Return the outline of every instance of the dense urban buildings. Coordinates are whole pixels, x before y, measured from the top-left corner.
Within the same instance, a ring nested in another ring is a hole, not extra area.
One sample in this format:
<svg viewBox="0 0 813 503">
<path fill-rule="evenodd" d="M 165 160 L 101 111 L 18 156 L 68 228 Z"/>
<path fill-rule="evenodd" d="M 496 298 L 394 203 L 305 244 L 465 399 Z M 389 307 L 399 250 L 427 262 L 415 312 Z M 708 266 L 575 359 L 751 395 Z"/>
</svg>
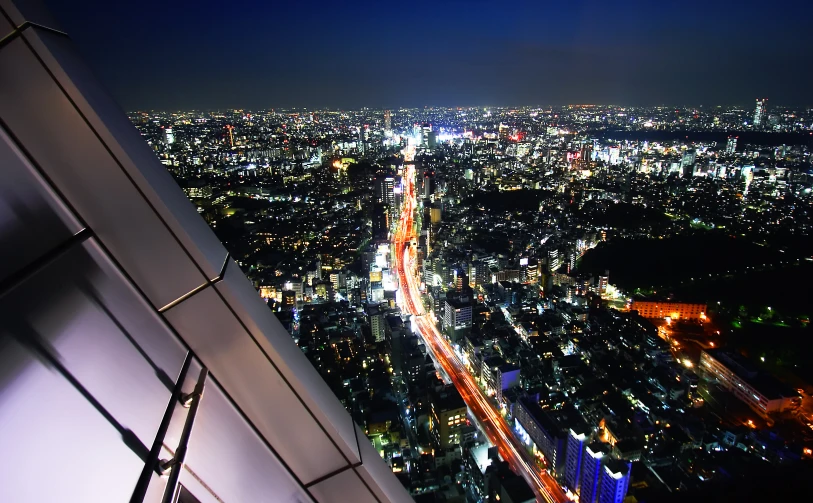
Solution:
<svg viewBox="0 0 813 503">
<path fill-rule="evenodd" d="M 123 114 L 80 62 L 63 30 L 25 0 L 1 0 L 0 10 L 0 136 L 2 231 L 0 271 L 0 358 L 0 445 L 6 446 L 0 501 L 315 502 L 553 502 L 610 503 L 798 499 L 813 472 L 813 354 L 807 286 L 813 279 L 813 108 L 786 104 L 769 89 L 748 92 L 741 105 L 624 106 L 603 104 L 397 107 L 371 98 L 370 108 L 220 108 L 144 110 Z M 386 59 L 400 81 L 444 79 L 423 53 L 421 72 L 409 70 L 414 55 L 349 51 L 344 66 L 328 67 L 306 55 L 325 33 L 342 43 L 347 35 L 299 20 L 290 26 L 309 26 L 307 43 L 279 38 L 298 50 L 285 63 L 323 79 L 331 68 L 336 90 L 356 79 L 352 64 Z M 233 55 L 255 54 L 251 72 L 217 71 L 262 80 L 262 57 L 242 42 Z M 470 51 L 507 69 L 513 54 Z M 469 69 L 454 57 L 443 60 L 447 74 Z M 440 5 L 419 13 L 426 23 L 436 20 Z M 433 47 L 434 38 L 421 36 L 410 49 Z M 187 49 L 172 56 L 193 58 L 207 51 Z M 355 83 L 361 95 L 385 87 Z M 599 58 L 584 58 L 578 64 L 593 71 Z M 511 23 L 521 22 L 527 9 L 515 7 Z M 334 15 L 315 4 L 311 9 L 335 23 Z"/>
<path fill-rule="evenodd" d="M 809 459 L 811 404 L 799 386 L 780 383 L 767 365 L 754 374 L 737 352 L 755 350 L 737 339 L 737 325 L 807 327 L 808 317 L 791 306 L 760 307 L 721 287 L 739 276 L 761 278 L 809 268 L 802 243 L 811 231 L 811 155 L 812 111 L 779 107 L 758 99 L 755 107 L 642 108 L 590 106 L 503 108 L 437 108 L 344 111 L 304 110 L 138 113 L 130 117 L 289 332 L 413 497 L 486 499 L 526 491 L 545 501 L 623 501 L 626 497 L 661 499 L 678 490 L 690 494 L 723 484 L 735 459 L 756 459 L 772 468 Z M 484 424 L 483 407 L 490 408 L 509 436 Z"/>
</svg>

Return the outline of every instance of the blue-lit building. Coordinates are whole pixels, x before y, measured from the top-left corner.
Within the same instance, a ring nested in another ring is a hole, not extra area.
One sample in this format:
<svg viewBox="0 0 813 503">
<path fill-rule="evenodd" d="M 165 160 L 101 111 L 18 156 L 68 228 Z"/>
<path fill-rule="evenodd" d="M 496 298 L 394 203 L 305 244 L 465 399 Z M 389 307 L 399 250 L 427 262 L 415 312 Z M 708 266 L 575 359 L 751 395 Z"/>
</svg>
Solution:
<svg viewBox="0 0 813 503">
<path fill-rule="evenodd" d="M 580 503 L 596 503 L 601 487 L 601 479 L 603 471 L 603 466 L 611 450 L 611 445 L 600 442 L 594 442 L 584 446 L 584 451 L 582 457 L 582 464 L 579 488 L 579 499 Z"/>
<path fill-rule="evenodd" d="M 630 483 L 630 478 L 631 464 L 626 461 L 614 459 L 610 459 L 603 466 L 598 503 L 621 503 L 624 499 Z"/>
<path fill-rule="evenodd" d="M 568 488 L 573 492 L 578 492 L 580 483 L 580 475 L 585 444 L 588 439 L 589 430 L 584 426 L 577 426 L 569 430 L 566 449 L 564 473 L 564 481 Z"/>
</svg>

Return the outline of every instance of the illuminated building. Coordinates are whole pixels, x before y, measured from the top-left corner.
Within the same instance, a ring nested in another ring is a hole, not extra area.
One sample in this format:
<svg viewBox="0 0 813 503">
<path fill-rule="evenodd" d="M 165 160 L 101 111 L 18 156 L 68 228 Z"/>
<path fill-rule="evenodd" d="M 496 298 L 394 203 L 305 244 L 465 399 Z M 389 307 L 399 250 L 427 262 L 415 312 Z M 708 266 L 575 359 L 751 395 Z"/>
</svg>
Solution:
<svg viewBox="0 0 813 503">
<path fill-rule="evenodd" d="M 359 127 L 358 133 L 357 148 L 359 153 L 364 154 L 365 152 L 366 130 L 366 126 L 362 126 L 364 127 Z"/>
<path fill-rule="evenodd" d="M 672 321 L 681 320 L 689 320 L 700 321 L 706 319 L 706 304 L 683 303 L 673 302 L 641 301 L 635 300 L 630 307 L 631 310 L 637 310 L 639 315 L 645 318 L 652 319 L 663 319 L 669 317 Z"/>
<path fill-rule="evenodd" d="M 6 450 L 0 499 L 17 503 L 52 501 L 174 501 L 180 492 L 182 501 L 263 501 L 274 500 L 334 502 L 412 501 L 410 497 L 296 344 L 139 134 L 78 57 L 71 41 L 39 6 L 23 0 L 7 0 L 0 4 L 3 44 L 0 50 L 0 166 L 0 198 L 4 207 L 24 210 L 4 212 L 0 305 L 3 329 L 0 445 Z"/>
<path fill-rule="evenodd" d="M 425 147 L 429 147 L 430 132 L 432 132 L 432 128 L 431 124 L 425 123 L 421 125 L 420 130 L 421 146 Z"/>
<path fill-rule="evenodd" d="M 516 365 L 508 363 L 502 363 L 499 365 L 492 366 L 486 365 L 483 366 L 482 371 L 483 377 L 487 388 L 494 391 L 497 401 L 502 403 L 503 392 L 514 387 L 519 385 L 520 373 L 520 367 Z"/>
<path fill-rule="evenodd" d="M 566 445 L 566 436 L 548 413 L 540 407 L 532 397 L 525 397 L 519 399 L 514 407 L 515 419 L 527 433 L 534 447 L 534 452 L 540 453 L 545 459 L 552 474 L 560 475 L 563 468 Z"/>
<path fill-rule="evenodd" d="M 296 292 L 292 290 L 283 290 L 281 298 L 281 304 L 286 307 L 294 307 L 296 304 Z"/>
<path fill-rule="evenodd" d="M 767 114 L 767 99 L 763 98 L 764 99 L 756 99 L 755 109 L 753 119 L 753 123 L 755 127 L 761 127 Z"/>
<path fill-rule="evenodd" d="M 445 303 L 443 320 L 444 328 L 454 340 L 460 332 L 471 328 L 472 324 L 472 308 L 471 303 L 461 299 L 446 299 Z"/>
<path fill-rule="evenodd" d="M 164 143 L 168 146 L 174 143 L 175 139 L 174 134 L 172 128 L 165 128 L 163 132 L 164 134 Z"/>
<path fill-rule="evenodd" d="M 371 331 L 375 342 L 382 342 L 385 338 L 385 326 L 386 320 L 383 314 L 378 313 L 376 314 L 371 314 L 369 319 L 370 323 Z"/>
<path fill-rule="evenodd" d="M 391 111 L 389 110 L 385 110 L 384 113 L 384 130 L 386 134 L 391 134 L 392 132 L 392 128 Z"/>
<path fill-rule="evenodd" d="M 467 410 L 466 404 L 454 386 L 449 385 L 436 392 L 430 392 L 430 405 L 431 411 L 429 419 L 429 429 L 438 447 L 444 449 L 460 444 L 462 428 L 467 424 L 466 414 Z"/>
<path fill-rule="evenodd" d="M 586 443 L 588 438 L 589 430 L 583 427 L 570 428 L 568 436 L 566 450 L 564 474 L 564 479 L 565 483 L 571 491 L 575 492 L 579 491 L 582 460 L 584 453 Z"/>
<path fill-rule="evenodd" d="M 598 499 L 598 503 L 619 503 L 623 502 L 629 487 L 631 464 L 625 461 L 614 459 L 610 459 L 603 466 L 602 474 Z"/>
<path fill-rule="evenodd" d="M 733 155 L 735 154 L 737 149 L 738 137 L 733 136 L 729 136 L 727 140 L 726 149 L 725 151 L 727 155 Z"/>
<path fill-rule="evenodd" d="M 594 442 L 584 446 L 584 451 L 582 457 L 582 463 L 579 487 L 579 503 L 596 503 L 600 492 L 600 484 L 603 471 L 602 468 L 611 450 L 611 446 L 601 442 Z"/>
<path fill-rule="evenodd" d="M 609 284 L 609 279 L 608 275 L 603 275 L 605 276 L 599 276 L 598 283 L 598 293 L 600 296 L 604 296 L 607 292 L 607 288 Z"/>
<path fill-rule="evenodd" d="M 395 193 L 394 195 L 395 180 L 393 176 L 387 176 L 381 175 L 376 177 L 374 182 L 375 196 L 376 203 L 386 204 L 390 208 L 394 210 L 395 208 Z"/>
<path fill-rule="evenodd" d="M 504 124 L 500 124 L 498 128 L 498 137 L 502 140 L 508 140 L 510 134 L 510 130 L 509 126 Z"/>
<path fill-rule="evenodd" d="M 429 199 L 433 194 L 435 190 L 434 172 L 425 172 L 422 180 L 422 197 L 425 199 Z"/>
<path fill-rule="evenodd" d="M 383 203 L 374 204 L 372 216 L 372 226 L 373 238 L 378 241 L 386 241 L 388 237 L 390 220 L 389 219 L 389 208 Z"/>
<path fill-rule="evenodd" d="M 700 367 L 708 376 L 717 380 L 721 385 L 754 410 L 763 416 L 784 411 L 801 405 L 801 400 L 797 392 L 769 375 L 762 372 L 750 361 L 738 354 L 720 349 L 707 349 L 700 352 Z"/>
</svg>

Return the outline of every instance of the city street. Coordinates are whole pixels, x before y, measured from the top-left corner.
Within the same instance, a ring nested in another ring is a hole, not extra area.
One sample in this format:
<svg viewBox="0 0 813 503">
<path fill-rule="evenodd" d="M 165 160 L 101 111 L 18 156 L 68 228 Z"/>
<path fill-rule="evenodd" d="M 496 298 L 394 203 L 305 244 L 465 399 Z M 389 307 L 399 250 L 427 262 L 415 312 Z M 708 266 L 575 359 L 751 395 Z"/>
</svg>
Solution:
<svg viewBox="0 0 813 503">
<path fill-rule="evenodd" d="M 403 177 L 405 195 L 400 220 L 392 240 L 395 258 L 395 265 L 400 285 L 399 303 L 404 312 L 413 315 L 412 320 L 434 360 L 449 377 L 461 395 L 490 442 L 498 447 L 501 457 L 507 461 L 515 472 L 524 477 L 537 496 L 537 500 L 560 503 L 568 500 L 558 483 L 550 476 L 536 468 L 534 462 L 526 457 L 525 450 L 514 436 L 508 424 L 479 388 L 451 347 L 439 331 L 431 315 L 425 313 L 421 299 L 415 268 L 415 247 L 411 245 L 413 237 L 413 217 L 416 203 L 414 187 L 414 165 L 410 164 L 414 155 L 414 148 L 405 150 L 405 165 Z"/>
</svg>

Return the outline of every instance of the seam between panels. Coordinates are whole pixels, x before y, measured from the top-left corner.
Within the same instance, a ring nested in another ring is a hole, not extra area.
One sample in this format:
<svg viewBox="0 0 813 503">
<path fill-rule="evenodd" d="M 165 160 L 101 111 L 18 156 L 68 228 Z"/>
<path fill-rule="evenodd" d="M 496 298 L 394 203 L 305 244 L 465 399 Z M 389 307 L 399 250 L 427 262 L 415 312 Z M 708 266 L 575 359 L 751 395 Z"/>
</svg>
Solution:
<svg viewBox="0 0 813 503">
<path fill-rule="evenodd" d="M 358 470 L 361 465 L 358 467 L 353 467 L 353 470 L 358 479 L 359 479 L 368 491 L 378 503 L 382 503 L 380 498 L 378 496 L 372 489 Z"/>
<path fill-rule="evenodd" d="M 355 421 L 352 416 L 352 414 L 350 414 L 351 416 L 351 420 L 355 437 L 357 450 L 359 454 L 359 464 L 363 464 L 363 459 L 360 446 L 360 442 L 358 434 L 358 432 L 360 429 L 355 422 Z"/>
<path fill-rule="evenodd" d="M 60 30 L 36 23 L 28 21 L 24 22 L 18 26 L 15 26 L 10 17 L 0 8 L 0 13 L 3 13 L 2 17 L 7 20 L 12 29 L 12 31 L 7 35 L 0 39 L 0 48 L 6 45 L 22 34 L 23 31 L 31 27 L 35 27 L 64 37 L 70 39 L 70 36 L 66 33 Z"/>
<path fill-rule="evenodd" d="M 306 493 L 312 501 L 318 502 L 302 481 L 276 449 L 261 432 L 222 384 L 211 370 L 207 379 L 212 381 L 234 409 L 274 457 L 293 479 Z M 118 271 L 148 306 L 152 306 L 146 293 L 139 287 L 117 259 L 113 256 L 103 243 L 97 242 L 104 253 Z M 202 365 L 202 361 L 187 342 L 166 318 L 165 313 L 155 311 L 165 329 L 170 332 L 189 354 Z"/>
<path fill-rule="evenodd" d="M 217 295 L 232 314 L 257 347 L 266 358 L 283 381 L 286 384 L 297 399 L 330 441 L 348 465 L 352 464 L 350 460 L 341 449 L 334 438 L 328 433 L 326 429 L 300 395 L 293 387 L 288 379 L 281 371 L 279 367 L 276 363 L 261 345 L 255 336 L 248 328 L 231 305 L 217 288 L 214 288 Z M 354 424 L 352 416 L 348 415 L 352 425 Z"/>
<path fill-rule="evenodd" d="M 361 465 L 361 462 L 351 465 L 347 465 L 326 474 L 315 479 L 308 483 L 304 485 L 309 488 L 340 474 L 346 471 L 351 470 Z"/>
<path fill-rule="evenodd" d="M 7 35 L 0 39 L 0 48 L 2 48 L 5 44 L 9 42 L 19 34 L 19 31 L 12 21 L 10 17 L 0 5 L 0 17 L 5 18 L 11 28 L 11 32 Z"/>
<path fill-rule="evenodd" d="M 89 228 L 85 227 L 65 240 L 41 254 L 32 261 L 22 266 L 0 282 L 0 299 L 46 267 L 50 265 L 77 246 L 94 237 L 92 232 Z"/>
<path fill-rule="evenodd" d="M 276 449 L 259 430 L 217 378 L 215 374 L 210 371 L 208 379 L 213 381 L 223 395 L 234 409 L 274 457 L 293 479 L 313 501 L 317 501 L 306 485 L 292 469 Z M 146 293 L 142 290 L 105 245 L 98 239 L 96 242 L 105 256 L 122 276 L 128 284 L 147 305 L 148 307 L 152 306 Z M 197 354 L 166 318 L 164 313 L 159 312 L 153 308 L 163 326 L 181 345 L 194 359 L 203 364 Z"/>
<path fill-rule="evenodd" d="M 190 252 L 152 202 L 148 199 L 143 189 L 137 184 L 132 176 L 124 167 L 119 158 L 115 155 L 85 114 L 81 111 L 76 103 L 46 64 L 41 56 L 34 48 L 30 42 L 25 36 L 20 37 L 31 52 L 80 117 L 94 135 L 96 139 L 110 156 L 125 177 L 147 205 L 194 266 L 199 271 L 203 278 L 207 277 L 205 272 L 202 267 L 194 258 Z M 77 87 L 77 93 L 82 94 Z M 65 74 L 69 81 L 73 81 Z M 155 305 L 151 301 L 150 305 Z"/>
</svg>

